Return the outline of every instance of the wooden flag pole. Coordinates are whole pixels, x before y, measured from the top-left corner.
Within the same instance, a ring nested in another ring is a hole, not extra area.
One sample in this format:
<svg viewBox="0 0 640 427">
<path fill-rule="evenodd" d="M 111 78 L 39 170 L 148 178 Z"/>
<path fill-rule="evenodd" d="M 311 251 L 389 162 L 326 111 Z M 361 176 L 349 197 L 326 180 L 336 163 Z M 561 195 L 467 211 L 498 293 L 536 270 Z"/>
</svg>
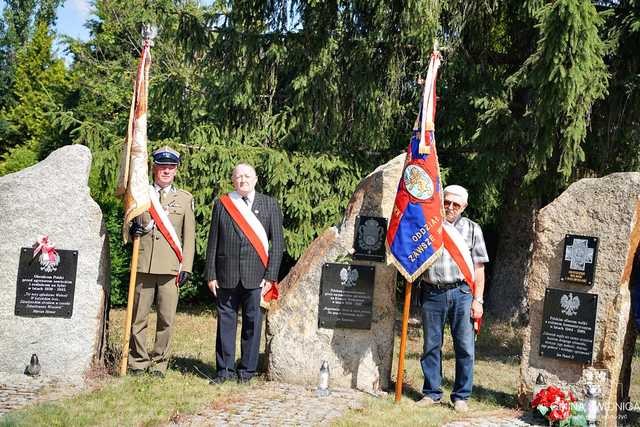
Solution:
<svg viewBox="0 0 640 427">
<path fill-rule="evenodd" d="M 133 306 L 135 294 L 138 260 L 139 253 L 140 237 L 134 234 L 133 239 L 132 258 L 131 262 L 127 309 L 125 324 L 123 344 L 121 361 L 119 373 L 122 376 L 126 375 L 128 362 L 129 344 L 130 342 Z"/>
<path fill-rule="evenodd" d="M 396 381 L 395 398 L 395 402 L 399 402 L 401 398 L 403 386 L 404 366 L 404 362 L 406 346 L 408 325 L 408 321 L 410 310 L 411 298 L 412 282 L 406 281 L 405 298 L 403 310 L 402 325 L 400 348 Z"/>
</svg>

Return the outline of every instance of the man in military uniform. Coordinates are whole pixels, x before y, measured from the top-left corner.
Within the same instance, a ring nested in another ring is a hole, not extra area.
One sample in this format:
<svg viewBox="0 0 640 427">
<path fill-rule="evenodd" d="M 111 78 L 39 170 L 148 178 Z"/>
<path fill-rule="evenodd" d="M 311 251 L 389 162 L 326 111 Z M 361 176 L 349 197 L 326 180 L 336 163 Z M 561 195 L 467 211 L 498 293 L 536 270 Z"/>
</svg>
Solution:
<svg viewBox="0 0 640 427">
<path fill-rule="evenodd" d="M 130 234 L 140 236 L 140 243 L 135 300 L 133 310 L 132 337 L 130 343 L 129 372 L 134 375 L 143 373 L 148 370 L 155 376 L 164 377 L 167 368 L 168 356 L 175 318 L 180 286 L 186 282 L 191 274 L 195 248 L 195 223 L 193 197 L 189 192 L 175 188 L 173 183 L 181 156 L 174 150 L 168 147 L 162 147 L 152 153 L 154 182 L 151 195 L 157 195 L 161 207 L 170 221 L 160 228 L 152 218 L 148 211 L 139 216 L 131 225 Z M 149 313 L 154 299 L 156 300 L 157 322 L 155 342 L 152 351 L 148 352 L 146 346 L 146 333 Z M 181 246 L 183 259 L 181 267 L 176 250 L 172 245 L 170 229 L 172 225 L 175 232 L 175 236 Z"/>
</svg>

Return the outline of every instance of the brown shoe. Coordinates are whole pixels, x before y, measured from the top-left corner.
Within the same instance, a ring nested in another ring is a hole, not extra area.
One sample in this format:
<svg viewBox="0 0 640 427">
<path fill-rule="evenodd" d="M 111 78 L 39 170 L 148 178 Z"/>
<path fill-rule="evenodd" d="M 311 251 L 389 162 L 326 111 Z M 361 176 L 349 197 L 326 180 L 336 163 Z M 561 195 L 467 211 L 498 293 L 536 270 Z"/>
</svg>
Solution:
<svg viewBox="0 0 640 427">
<path fill-rule="evenodd" d="M 466 400 L 456 400 L 454 403 L 454 410 L 457 412 L 468 412 L 469 408 L 468 404 Z"/>
<path fill-rule="evenodd" d="M 423 398 L 416 402 L 417 405 L 423 407 L 428 407 L 432 406 L 436 404 L 440 404 L 440 401 L 436 401 L 430 397 L 428 396 L 424 396 Z"/>
</svg>

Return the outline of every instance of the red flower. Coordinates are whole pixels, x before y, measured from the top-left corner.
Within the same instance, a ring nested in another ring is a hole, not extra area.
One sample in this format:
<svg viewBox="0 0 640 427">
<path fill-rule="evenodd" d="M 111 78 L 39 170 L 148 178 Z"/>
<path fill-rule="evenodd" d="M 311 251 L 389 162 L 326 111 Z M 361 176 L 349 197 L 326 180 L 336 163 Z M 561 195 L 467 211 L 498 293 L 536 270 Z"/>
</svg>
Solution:
<svg viewBox="0 0 640 427">
<path fill-rule="evenodd" d="M 571 408 L 570 403 L 575 401 L 574 395 L 570 392 L 565 393 L 557 387 L 553 386 L 549 386 L 541 390 L 535 395 L 531 404 L 533 409 L 541 406 L 547 409 L 545 416 L 547 419 L 553 422 L 568 419 L 571 413 Z"/>
</svg>

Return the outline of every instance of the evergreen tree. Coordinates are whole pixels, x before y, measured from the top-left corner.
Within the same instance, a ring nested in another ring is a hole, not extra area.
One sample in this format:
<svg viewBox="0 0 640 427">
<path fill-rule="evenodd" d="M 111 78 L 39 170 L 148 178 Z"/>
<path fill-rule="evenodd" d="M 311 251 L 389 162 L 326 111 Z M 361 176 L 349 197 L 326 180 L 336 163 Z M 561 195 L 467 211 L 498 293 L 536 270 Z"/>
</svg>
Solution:
<svg viewBox="0 0 640 427">
<path fill-rule="evenodd" d="M 0 111 L 0 116 L 5 124 L 4 131 L 0 136 L 0 146 L 7 150 L 2 156 L 3 160 L 0 164 L 0 175 L 16 171 L 32 164 L 49 153 L 46 147 L 59 144 L 60 135 L 51 121 L 50 113 L 59 111 L 69 88 L 63 61 L 53 57 L 51 50 L 53 37 L 50 33 L 46 23 L 41 22 L 36 28 L 32 37 L 24 46 L 17 50 L 15 59 L 13 81 L 8 93 L 13 101 Z"/>
</svg>

